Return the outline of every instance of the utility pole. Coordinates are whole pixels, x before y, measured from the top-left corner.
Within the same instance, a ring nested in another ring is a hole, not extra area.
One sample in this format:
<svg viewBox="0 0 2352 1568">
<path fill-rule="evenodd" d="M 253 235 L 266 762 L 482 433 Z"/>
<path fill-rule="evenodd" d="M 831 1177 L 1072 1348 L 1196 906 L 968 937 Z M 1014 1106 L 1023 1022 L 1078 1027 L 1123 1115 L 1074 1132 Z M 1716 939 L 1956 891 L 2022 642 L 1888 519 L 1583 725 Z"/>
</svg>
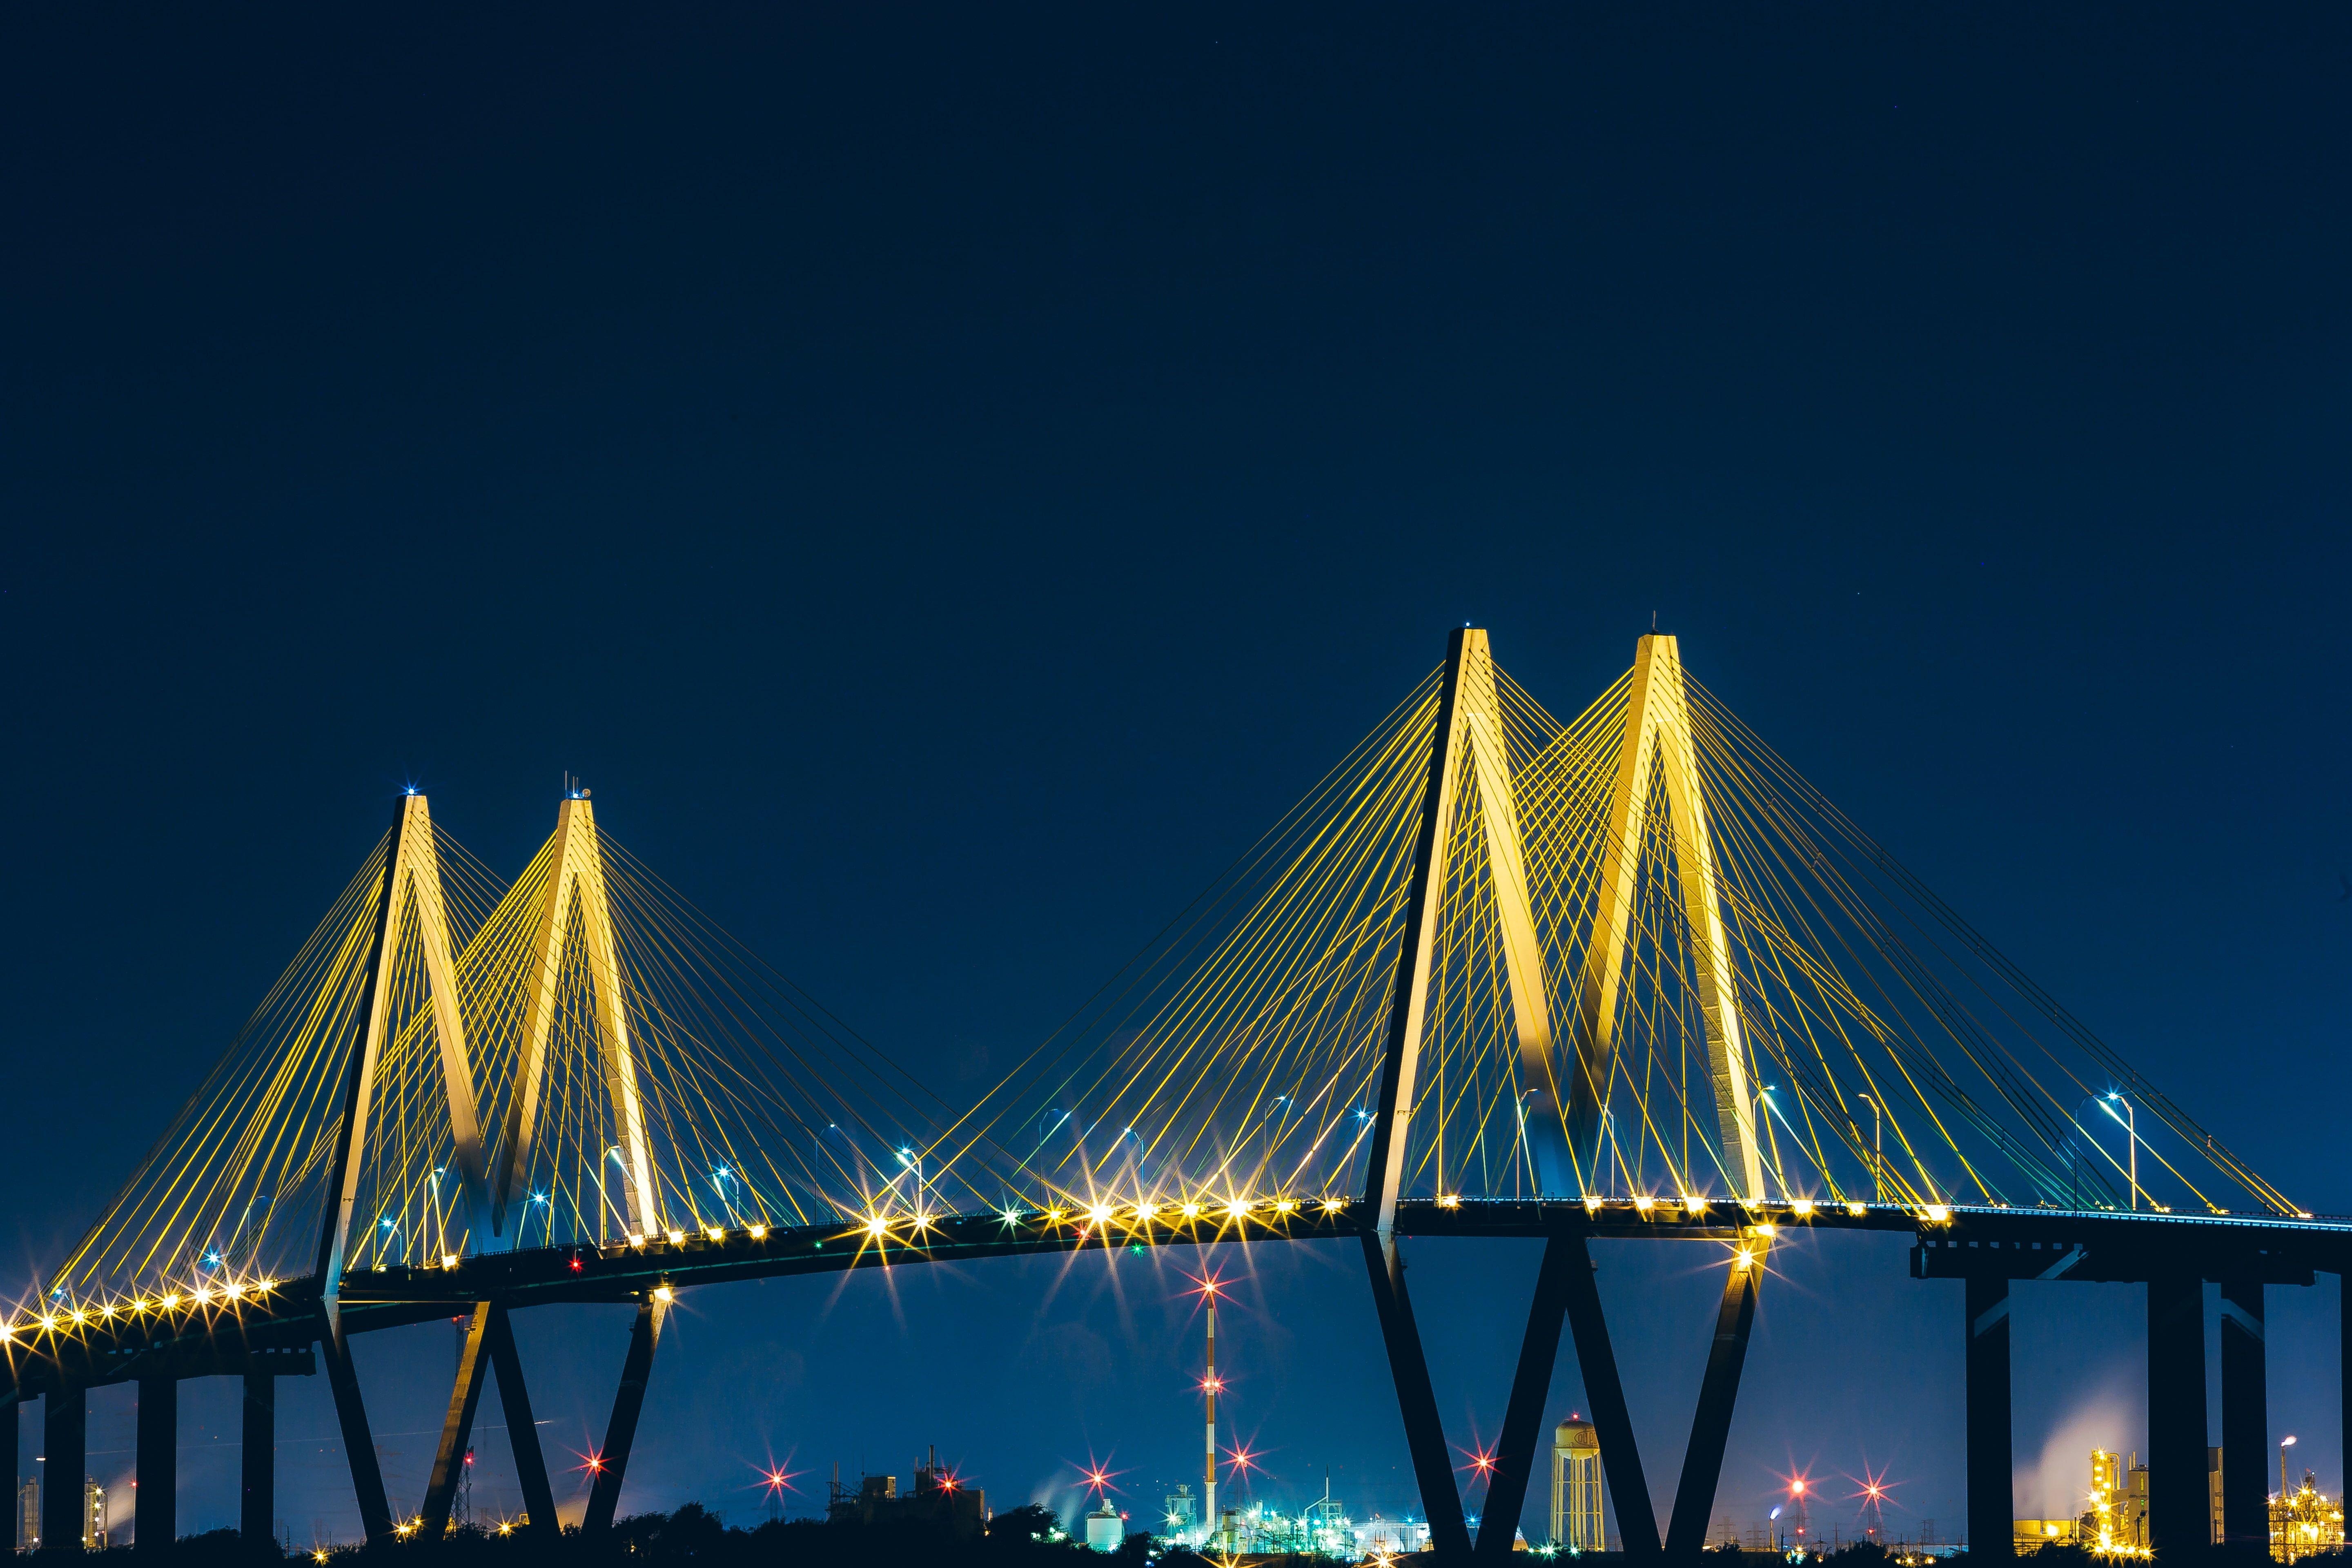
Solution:
<svg viewBox="0 0 2352 1568">
<path fill-rule="evenodd" d="M 1202 1543 L 1205 1548 L 1218 1528 L 1216 1492 L 1218 1478 L 1218 1453 L 1216 1444 L 1216 1399 L 1221 1384 L 1216 1375 L 1214 1359 L 1216 1280 L 1213 1279 L 1203 1284 L 1202 1290 L 1206 1311 L 1206 1371 L 1202 1384 L 1206 1398 L 1206 1443 L 1204 1465 L 1203 1529 Z"/>
</svg>

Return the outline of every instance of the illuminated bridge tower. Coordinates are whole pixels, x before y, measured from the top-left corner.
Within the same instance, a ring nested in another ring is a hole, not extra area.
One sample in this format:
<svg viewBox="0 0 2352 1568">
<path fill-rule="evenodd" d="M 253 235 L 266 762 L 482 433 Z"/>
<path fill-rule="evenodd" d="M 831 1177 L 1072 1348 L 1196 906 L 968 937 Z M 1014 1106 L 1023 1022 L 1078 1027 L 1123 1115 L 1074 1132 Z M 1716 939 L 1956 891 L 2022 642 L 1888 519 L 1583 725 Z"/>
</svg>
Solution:
<svg viewBox="0 0 2352 1568">
<path fill-rule="evenodd" d="M 1473 1552 L 1395 1240 L 1395 1215 L 1429 1005 L 1433 960 L 1457 814 L 1474 801 L 1487 864 L 1526 1102 L 1524 1115 L 1537 1194 L 1556 1200 L 1591 1196 L 1603 1121 L 1601 1108 L 1618 1047 L 1616 1021 L 1629 968 L 1641 963 L 1633 912 L 1656 785 L 1662 794 L 1680 905 L 1688 927 L 1719 1141 L 1737 1203 L 1759 1205 L 1768 1197 L 1717 861 L 1696 752 L 1696 734 L 1675 638 L 1654 633 L 1639 638 L 1621 734 L 1591 937 L 1578 977 L 1567 1050 L 1559 1050 L 1544 951 L 1530 907 L 1525 847 L 1487 633 L 1466 626 L 1450 636 L 1395 973 L 1364 1198 L 1374 1223 L 1363 1238 L 1376 1307 L 1434 1551 L 1455 1559 Z M 1550 1229 L 1490 1479 L 1477 1557 L 1507 1563 L 1540 1442 L 1542 1412 L 1564 1325 L 1572 1331 L 1618 1512 L 1623 1548 L 1633 1558 L 1695 1555 L 1704 1544 L 1770 1239 L 1758 1236 L 1743 1243 L 1728 1276 L 1666 1539 L 1660 1542 L 1582 1232 L 1572 1225 Z"/>
</svg>

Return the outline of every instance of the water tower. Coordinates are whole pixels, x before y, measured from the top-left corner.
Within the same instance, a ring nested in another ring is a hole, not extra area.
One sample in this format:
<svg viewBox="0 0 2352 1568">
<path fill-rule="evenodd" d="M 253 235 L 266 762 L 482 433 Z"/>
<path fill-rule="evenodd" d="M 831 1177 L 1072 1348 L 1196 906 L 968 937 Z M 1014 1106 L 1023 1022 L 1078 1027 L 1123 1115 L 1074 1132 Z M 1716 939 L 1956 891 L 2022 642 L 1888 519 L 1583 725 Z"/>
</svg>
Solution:
<svg viewBox="0 0 2352 1568">
<path fill-rule="evenodd" d="M 1604 1550 L 1602 1472 L 1597 1428 L 1573 1415 L 1557 1426 L 1553 1447 L 1550 1537 L 1554 1546 L 1576 1552 L 1600 1552 Z"/>
</svg>

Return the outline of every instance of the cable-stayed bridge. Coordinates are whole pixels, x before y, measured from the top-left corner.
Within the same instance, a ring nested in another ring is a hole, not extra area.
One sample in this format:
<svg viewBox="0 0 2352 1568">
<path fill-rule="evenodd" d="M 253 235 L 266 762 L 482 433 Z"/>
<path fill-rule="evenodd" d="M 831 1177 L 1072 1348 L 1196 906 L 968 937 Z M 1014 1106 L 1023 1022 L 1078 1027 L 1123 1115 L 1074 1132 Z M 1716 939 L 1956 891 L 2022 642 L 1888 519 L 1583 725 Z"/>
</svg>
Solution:
<svg viewBox="0 0 2352 1568">
<path fill-rule="evenodd" d="M 556 1526 L 509 1314 L 547 1302 L 634 1302 L 637 1310 L 583 1528 L 611 1526 L 667 1307 L 680 1289 L 745 1279 L 1091 1247 L 1349 1238 L 1360 1245 L 1434 1546 L 1452 1556 L 1509 1552 L 1563 1329 L 1573 1337 L 1627 1551 L 1686 1557 L 1704 1542 L 1759 1289 L 1787 1226 L 1910 1233 L 1915 1275 L 1966 1279 L 1969 1541 L 1997 1555 L 2010 1543 L 2009 1281 L 2145 1280 L 2149 1306 L 2152 1530 L 2160 1549 L 2208 1539 L 2203 1281 L 2221 1282 L 2225 1531 L 2266 1544 L 2263 1292 L 2347 1267 L 2352 1226 L 2305 1214 L 2007 961 L 1683 669 L 1673 637 L 1643 637 L 1632 669 L 1575 717 L 1562 721 L 1495 665 L 1485 632 L 1465 628 L 1436 669 L 1012 1074 L 971 1104 L 937 1098 L 600 831 L 587 791 L 566 795 L 551 838 L 510 882 L 457 844 L 413 794 L 212 1073 L 85 1237 L 0 1326 L 12 1396 L 43 1401 L 51 1475 L 79 1471 L 88 1388 L 138 1384 L 140 1540 L 172 1538 L 177 1380 L 236 1374 L 247 1384 L 246 1529 L 269 1531 L 275 1377 L 325 1372 L 371 1539 L 445 1529 L 487 1373 L 495 1375 L 533 1531 Z M 1467 1527 L 1407 1284 L 1405 1245 L 1433 1235 L 1541 1237 L 1548 1242 L 1476 1540 Z M 1660 1535 L 1592 1272 L 1594 1237 L 1711 1243 L 1726 1271 L 1723 1303 L 1666 1531 Z M 396 1511 L 378 1468 L 350 1336 L 457 1314 L 468 1325 L 432 1478 L 419 1507 Z M 43 1538 L 78 1541 L 78 1490 L 51 1488 Z"/>
</svg>

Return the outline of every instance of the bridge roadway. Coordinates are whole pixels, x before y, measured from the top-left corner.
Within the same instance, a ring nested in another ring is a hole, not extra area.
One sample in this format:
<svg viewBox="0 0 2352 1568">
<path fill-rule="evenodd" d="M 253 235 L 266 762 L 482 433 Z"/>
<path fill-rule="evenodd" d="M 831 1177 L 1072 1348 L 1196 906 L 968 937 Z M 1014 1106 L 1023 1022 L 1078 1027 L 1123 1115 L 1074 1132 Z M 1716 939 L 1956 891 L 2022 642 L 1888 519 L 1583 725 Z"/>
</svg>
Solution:
<svg viewBox="0 0 2352 1568">
<path fill-rule="evenodd" d="M 1743 1271 L 1760 1276 L 1769 1247 L 1792 1231 L 1908 1233 L 1914 1278 L 1966 1280 L 1970 1540 L 2006 1539 L 2010 1510 L 2008 1298 L 2011 1279 L 2134 1282 L 2149 1285 L 2151 1474 L 2203 1473 L 2206 1438 L 2202 1282 L 2222 1285 L 2224 1464 L 2251 1454 L 2256 1496 L 2264 1489 L 2269 1439 L 2262 1390 L 2262 1289 L 2352 1270 L 2352 1219 L 2320 1217 L 1786 1202 L 1744 1206 L 1718 1201 L 1693 1210 L 1677 1199 L 1556 1201 L 1420 1198 L 1397 1205 L 1399 1237 L 1544 1237 L 1588 1269 L 1591 1240 L 1686 1240 L 1723 1244 L 1733 1268 L 1692 1446 L 1714 1432 L 1717 1463 L 1752 1318 L 1754 1286 L 1740 1290 Z M 558 1303 L 635 1304 L 639 1311 L 598 1491 L 616 1494 L 663 1309 L 679 1289 L 734 1281 L 935 1262 L 1151 1247 L 1368 1238 L 1372 1210 L 1360 1201 L 1261 1200 L 1237 1215 L 1229 1205 L 1070 1207 L 800 1226 L 669 1231 L 632 1243 L 549 1247 L 452 1259 L 443 1267 L 353 1270 L 343 1280 L 341 1313 L 345 1335 L 474 1314 L 476 1326 L 520 1308 Z M 142 1461 L 162 1461 L 163 1416 L 151 1443 L 150 1394 L 188 1377 L 244 1374 L 248 1391 L 247 1454 L 269 1453 L 276 1375 L 314 1373 L 326 1338 L 316 1280 L 296 1279 L 162 1298 L 58 1302 L 41 1315 L 16 1317 L 0 1333 L 8 1401 L 46 1399 L 50 1454 L 77 1448 L 88 1387 L 140 1382 Z M 1581 1320 L 1573 1284 L 1547 1306 L 1541 1288 L 1518 1379 L 1539 1403 L 1559 1343 L 1558 1316 L 1543 1335 L 1544 1312 L 1568 1314 L 1594 1403 L 1617 1376 L 1594 1293 Z M 1619 1498 L 1648 1496 L 1621 1409 L 1602 1448 Z M 247 1468 L 247 1522 L 267 1518 L 272 1482 Z M 1678 1497 L 1675 1517 L 1695 1514 L 1703 1531 L 1716 1478 L 1703 1474 L 1704 1499 Z M 524 1398 L 509 1338 L 502 1360 L 501 1397 Z M 470 1427 L 474 1389 L 453 1395 L 452 1427 Z M 2159 1485 L 2153 1507 L 2188 1509 L 2187 1489 Z M 13 1448 L 14 1423 L 0 1422 L 0 1447 Z M 2352 1323 L 2347 1323 L 2346 1367 L 2352 1376 Z"/>
<path fill-rule="evenodd" d="M 351 1270 L 344 1278 L 341 1309 L 348 1334 L 443 1319 L 484 1300 L 517 1308 L 559 1303 L 636 1303 L 658 1289 L 881 1267 L 1082 1251 L 1360 1237 L 1370 1226 L 1363 1204 L 1303 1201 L 1284 1213 L 1264 1201 L 1238 1217 L 1218 1205 L 1188 1220 L 1171 1204 L 1149 1217 L 1120 1205 L 1097 1220 L 1085 1208 L 946 1215 L 919 1226 L 897 1215 L 877 1233 L 859 1223 L 673 1231 L 629 1243 L 548 1247 L 465 1258 L 447 1267 Z M 1401 1200 L 1395 1226 L 1400 1237 L 1701 1240 L 1729 1244 L 1790 1230 L 1911 1233 L 1916 1278 L 1994 1277 L 2136 1282 L 2187 1272 L 2209 1281 L 2257 1277 L 2266 1283 L 2310 1285 L 2314 1272 L 2352 1268 L 2352 1219 L 1822 1203 L 1741 1206 L 1717 1202 L 1695 1214 L 1677 1201 L 1465 1200 Z M 162 1374 L 184 1377 L 240 1372 L 250 1354 L 299 1352 L 321 1334 L 316 1281 L 305 1278 L 199 1302 L 193 1289 L 168 1310 L 156 1300 L 59 1303 L 53 1312 L 16 1318 L 0 1334 L 7 1387 L 29 1399 L 62 1384 L 91 1387 Z"/>
</svg>

